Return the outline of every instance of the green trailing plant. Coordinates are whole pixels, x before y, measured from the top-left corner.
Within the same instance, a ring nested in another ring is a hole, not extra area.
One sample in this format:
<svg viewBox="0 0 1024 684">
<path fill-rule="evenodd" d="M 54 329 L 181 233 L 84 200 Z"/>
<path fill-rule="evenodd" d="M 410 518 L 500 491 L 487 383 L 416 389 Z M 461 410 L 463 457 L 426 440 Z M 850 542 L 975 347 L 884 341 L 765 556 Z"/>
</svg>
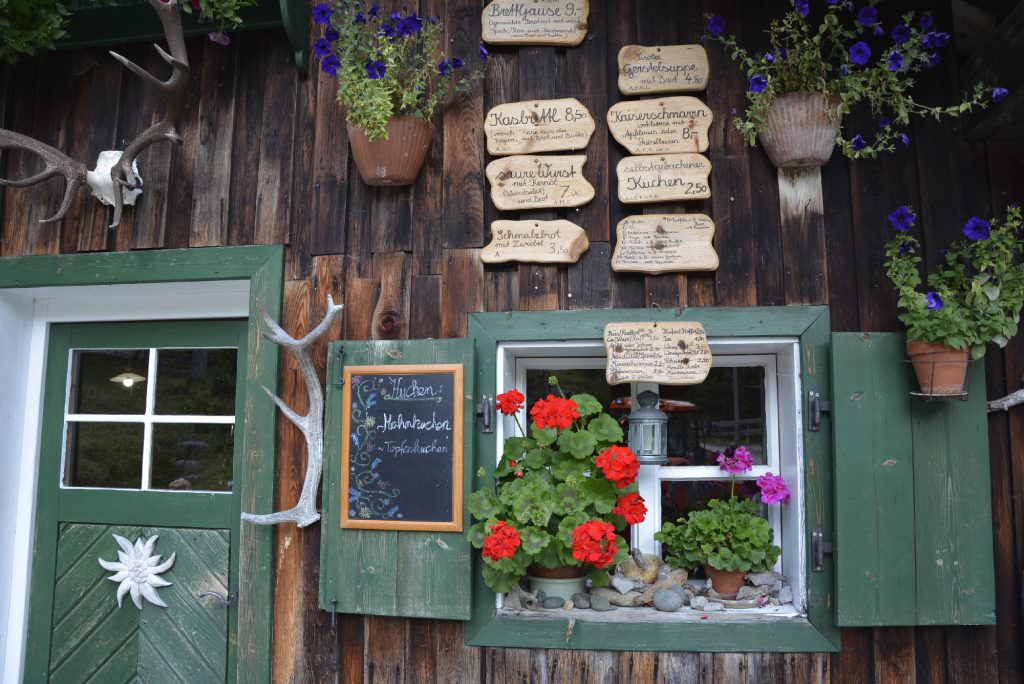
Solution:
<svg viewBox="0 0 1024 684">
<path fill-rule="evenodd" d="M 483 78 L 489 53 L 482 44 L 478 47 L 477 66 L 470 68 L 467 61 L 457 57 L 446 57 L 443 47 L 443 25 L 436 17 L 419 17 L 415 11 L 405 14 L 396 11 L 388 14 L 375 3 L 369 6 L 357 0 L 332 0 L 313 7 L 313 21 L 324 26 L 324 34 L 313 45 L 314 56 L 320 59 L 321 70 L 338 79 L 337 98 L 346 108 L 348 121 L 362 130 L 370 141 L 387 139 L 387 124 L 394 115 L 411 115 L 431 122 L 437 109 L 455 95 L 468 93 L 476 80 Z"/>
<path fill-rule="evenodd" d="M 514 416 L 522 434 L 505 439 L 502 458 L 493 472 L 493 483 L 471 494 L 468 509 L 476 521 L 468 535 L 474 547 L 482 548 L 484 581 L 495 592 L 508 592 L 525 577 L 531 564 L 550 569 L 573 565 L 588 573 L 594 586 L 604 586 L 609 580 L 607 569 L 627 557 L 628 543 L 617 533 L 629 525 L 643 521 L 647 510 L 635 484 L 640 464 L 628 447 L 618 445 L 624 436 L 620 426 L 591 394 L 578 394 L 568 398 L 551 394 L 533 404 L 528 436 L 516 417 L 526 399 L 515 389 L 496 397 L 498 409 L 505 415 Z M 557 388 L 556 377 L 549 380 Z"/>
<path fill-rule="evenodd" d="M 963 229 L 964 238 L 952 243 L 945 252 L 936 270 L 923 279 L 920 270 L 919 242 L 910 232 L 917 218 L 910 206 L 902 206 L 890 213 L 888 218 L 896 234 L 886 245 L 886 272 L 896 291 L 901 320 L 907 327 L 908 340 L 939 344 L 954 349 L 970 349 L 972 359 L 982 358 L 990 341 L 1004 348 L 1017 331 L 1024 297 L 1024 237 L 1022 233 L 1022 214 L 1019 205 L 1010 205 L 1003 221 L 994 218 L 990 221 L 974 216 L 965 223 Z"/>
<path fill-rule="evenodd" d="M 749 77 L 748 106 L 743 116 L 735 117 L 734 124 L 751 146 L 765 127 L 769 109 L 777 96 L 797 92 L 820 93 L 823 107 L 838 131 L 837 142 L 845 155 L 851 158 L 875 158 L 880 153 L 893 151 L 898 143 L 909 146 L 910 138 L 904 131 L 913 116 L 955 117 L 1004 99 L 1009 91 L 979 84 L 957 104 L 948 107 L 928 106 L 917 102 L 911 94 L 918 74 L 939 64 L 940 50 L 950 42 L 950 34 L 935 30 L 932 15 L 908 12 L 897 22 L 883 28 L 877 8 L 881 0 L 868 0 L 864 4 L 835 0 L 816 1 L 813 13 L 810 0 L 795 0 L 791 9 L 768 26 L 769 50 L 763 54 L 753 53 L 739 46 L 735 37 L 727 34 L 723 18 L 709 14 L 704 39 L 722 43 L 732 60 L 739 63 Z M 855 105 L 867 106 L 877 124 L 877 129 L 843 134 L 842 119 Z"/>
<path fill-rule="evenodd" d="M 751 453 L 741 446 L 718 455 L 719 467 L 732 475 L 729 499 L 711 499 L 705 509 L 693 511 L 684 519 L 674 523 L 666 521 L 654 538 L 664 546 L 667 562 L 674 567 L 691 569 L 704 563 L 722 571 L 762 572 L 773 567 L 782 550 L 772 543 L 774 533 L 767 520 L 758 515 L 761 505 L 787 502 L 791 494 L 783 478 L 769 473 L 761 476 L 756 481 L 761 491 L 761 502 L 735 496 L 735 475 L 752 470 L 753 464 Z"/>
</svg>

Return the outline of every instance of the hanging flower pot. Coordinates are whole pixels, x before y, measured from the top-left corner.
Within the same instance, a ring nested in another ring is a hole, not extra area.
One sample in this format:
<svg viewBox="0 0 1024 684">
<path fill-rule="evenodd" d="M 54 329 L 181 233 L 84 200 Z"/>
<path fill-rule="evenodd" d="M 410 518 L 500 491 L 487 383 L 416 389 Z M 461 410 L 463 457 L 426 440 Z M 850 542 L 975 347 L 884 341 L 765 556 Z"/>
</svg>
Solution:
<svg viewBox="0 0 1024 684">
<path fill-rule="evenodd" d="M 734 598 L 741 587 L 745 585 L 745 571 L 739 570 L 734 571 L 722 570 L 717 569 L 706 563 L 703 566 L 707 577 L 710 579 L 715 590 L 723 598 L 729 600 Z"/>
<path fill-rule="evenodd" d="M 908 341 L 906 346 L 908 355 L 911 361 L 921 389 L 921 393 L 927 395 L 957 395 L 963 392 L 968 362 L 969 350 L 965 349 L 961 350 L 953 349 L 940 344 Z"/>
<path fill-rule="evenodd" d="M 776 168 L 793 168 L 820 167 L 828 162 L 835 146 L 838 130 L 826 110 L 824 97 L 821 93 L 807 92 L 796 92 L 776 96 L 769 108 L 764 127 L 758 134 L 758 139 Z M 833 98 L 829 102 L 829 109 L 836 109 L 839 101 Z"/>
<path fill-rule="evenodd" d="M 433 128 L 429 122 L 415 116 L 399 115 L 391 118 L 387 126 L 388 138 L 371 142 L 362 130 L 350 123 L 346 125 L 353 156 L 361 178 L 369 186 L 401 186 L 413 184 L 423 164 L 432 139 Z"/>
</svg>

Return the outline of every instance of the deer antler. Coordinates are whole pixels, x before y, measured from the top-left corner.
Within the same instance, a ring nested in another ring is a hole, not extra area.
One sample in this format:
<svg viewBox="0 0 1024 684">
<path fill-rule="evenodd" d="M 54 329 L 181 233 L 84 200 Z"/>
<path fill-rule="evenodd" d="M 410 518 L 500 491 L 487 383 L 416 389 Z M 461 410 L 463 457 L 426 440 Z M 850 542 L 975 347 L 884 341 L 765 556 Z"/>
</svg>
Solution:
<svg viewBox="0 0 1024 684">
<path fill-rule="evenodd" d="M 159 46 L 155 46 L 160 56 L 174 69 L 167 81 L 162 81 L 117 53 L 111 52 L 113 57 L 159 92 L 166 108 L 165 117 L 130 142 L 122 153 L 102 152 L 96 169 L 90 172 L 84 163 L 76 161 L 57 149 L 30 137 L 0 128 L 0 149 L 18 149 L 37 154 L 45 163 L 45 170 L 28 178 L 16 180 L 0 179 L 0 186 L 27 187 L 59 175 L 66 179 L 66 187 L 61 206 L 55 215 L 40 222 L 45 223 L 57 222 L 65 217 L 79 188 L 86 184 L 103 203 L 115 205 L 111 229 L 120 222 L 127 192 L 131 204 L 134 194 L 139 194 L 142 181 L 135 172 L 134 165 L 139 153 L 151 144 L 164 140 L 181 141 L 175 127 L 184 107 L 190 72 L 181 23 L 180 9 L 176 0 L 148 0 L 160 19 L 170 50 L 170 55 Z M 112 188 L 107 187 L 104 162 L 112 154 L 120 158 L 110 169 L 109 177 Z"/>
<path fill-rule="evenodd" d="M 299 365 L 309 398 L 307 415 L 301 417 L 279 397 L 264 386 L 265 391 L 284 415 L 303 433 L 307 446 L 307 469 L 299 500 L 293 508 L 270 514 L 258 514 L 242 513 L 241 519 L 255 524 L 269 525 L 292 521 L 299 527 L 305 527 L 319 520 L 320 515 L 316 507 L 316 496 L 322 471 L 323 457 L 323 425 L 324 399 L 323 390 L 309 348 L 328 331 L 343 309 L 343 305 L 336 305 L 328 294 L 326 313 L 322 321 L 303 338 L 296 340 L 286 332 L 263 310 L 262 317 L 268 330 L 263 333 L 264 337 L 290 351 Z"/>
<path fill-rule="evenodd" d="M 190 74 L 190 70 L 181 21 L 180 9 L 176 0 L 148 0 L 159 16 L 170 51 L 170 55 L 158 45 L 154 45 L 161 58 L 174 69 L 166 81 L 162 81 L 121 55 L 112 51 L 111 55 L 126 68 L 158 92 L 166 107 L 165 116 L 130 142 L 122 153 L 120 160 L 110 171 L 111 179 L 116 189 L 137 190 L 142 180 L 134 173 L 133 165 L 140 152 L 152 144 L 165 140 L 181 143 L 176 124 L 184 108 Z M 121 192 L 114 192 L 114 215 L 110 228 L 116 227 L 120 221 L 123 209 L 123 196 Z"/>
<path fill-rule="evenodd" d="M 86 184 L 88 171 L 84 163 L 76 161 L 60 151 L 33 138 L 8 130 L 0 129 L 0 149 L 18 149 L 34 153 L 43 159 L 45 166 L 43 171 L 28 178 L 17 180 L 0 179 L 0 186 L 27 187 L 59 175 L 64 176 L 66 184 L 63 200 L 57 213 L 50 218 L 41 220 L 41 223 L 51 223 L 61 220 L 69 210 L 74 197 L 81 186 Z"/>
</svg>

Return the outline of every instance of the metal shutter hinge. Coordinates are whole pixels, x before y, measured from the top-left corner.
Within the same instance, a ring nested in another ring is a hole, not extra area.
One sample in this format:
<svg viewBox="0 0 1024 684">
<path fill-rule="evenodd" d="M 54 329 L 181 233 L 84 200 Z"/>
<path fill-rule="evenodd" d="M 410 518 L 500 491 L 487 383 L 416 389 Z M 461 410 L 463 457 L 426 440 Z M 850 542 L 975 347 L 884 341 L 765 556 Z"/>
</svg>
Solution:
<svg viewBox="0 0 1024 684">
<path fill-rule="evenodd" d="M 813 564 L 812 569 L 816 572 L 824 572 L 824 556 L 833 554 L 833 542 L 825 542 L 823 530 L 819 529 L 815 529 L 812 533 L 812 550 Z"/>
<path fill-rule="evenodd" d="M 821 423 L 821 415 L 824 413 L 831 413 L 831 402 L 827 400 L 822 400 L 820 393 L 813 391 L 808 391 L 808 430 L 815 432 L 820 431 Z"/>
<path fill-rule="evenodd" d="M 494 399 L 492 396 L 485 394 L 480 399 L 476 406 L 476 414 L 482 418 L 481 432 L 485 434 L 492 434 L 494 431 L 493 421 L 494 423 Z"/>
</svg>

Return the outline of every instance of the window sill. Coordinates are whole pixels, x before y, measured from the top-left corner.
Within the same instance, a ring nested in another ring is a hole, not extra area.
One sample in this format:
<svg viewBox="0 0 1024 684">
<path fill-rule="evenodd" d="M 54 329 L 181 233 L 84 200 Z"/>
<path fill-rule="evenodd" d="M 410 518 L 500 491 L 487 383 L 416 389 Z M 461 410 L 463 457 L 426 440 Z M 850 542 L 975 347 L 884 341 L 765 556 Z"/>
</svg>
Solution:
<svg viewBox="0 0 1024 684">
<path fill-rule="evenodd" d="M 664 612 L 648 607 L 622 607 L 609 611 L 549 609 L 539 610 L 511 609 L 499 609 L 495 615 L 502 618 L 540 620 L 549 619 L 577 620 L 576 622 L 629 624 L 648 623 L 662 624 L 699 623 L 757 624 L 776 624 L 780 622 L 804 619 L 806 618 L 789 604 L 785 606 L 768 606 L 763 608 L 739 609 L 705 612 L 685 607 L 675 612 Z"/>
</svg>

